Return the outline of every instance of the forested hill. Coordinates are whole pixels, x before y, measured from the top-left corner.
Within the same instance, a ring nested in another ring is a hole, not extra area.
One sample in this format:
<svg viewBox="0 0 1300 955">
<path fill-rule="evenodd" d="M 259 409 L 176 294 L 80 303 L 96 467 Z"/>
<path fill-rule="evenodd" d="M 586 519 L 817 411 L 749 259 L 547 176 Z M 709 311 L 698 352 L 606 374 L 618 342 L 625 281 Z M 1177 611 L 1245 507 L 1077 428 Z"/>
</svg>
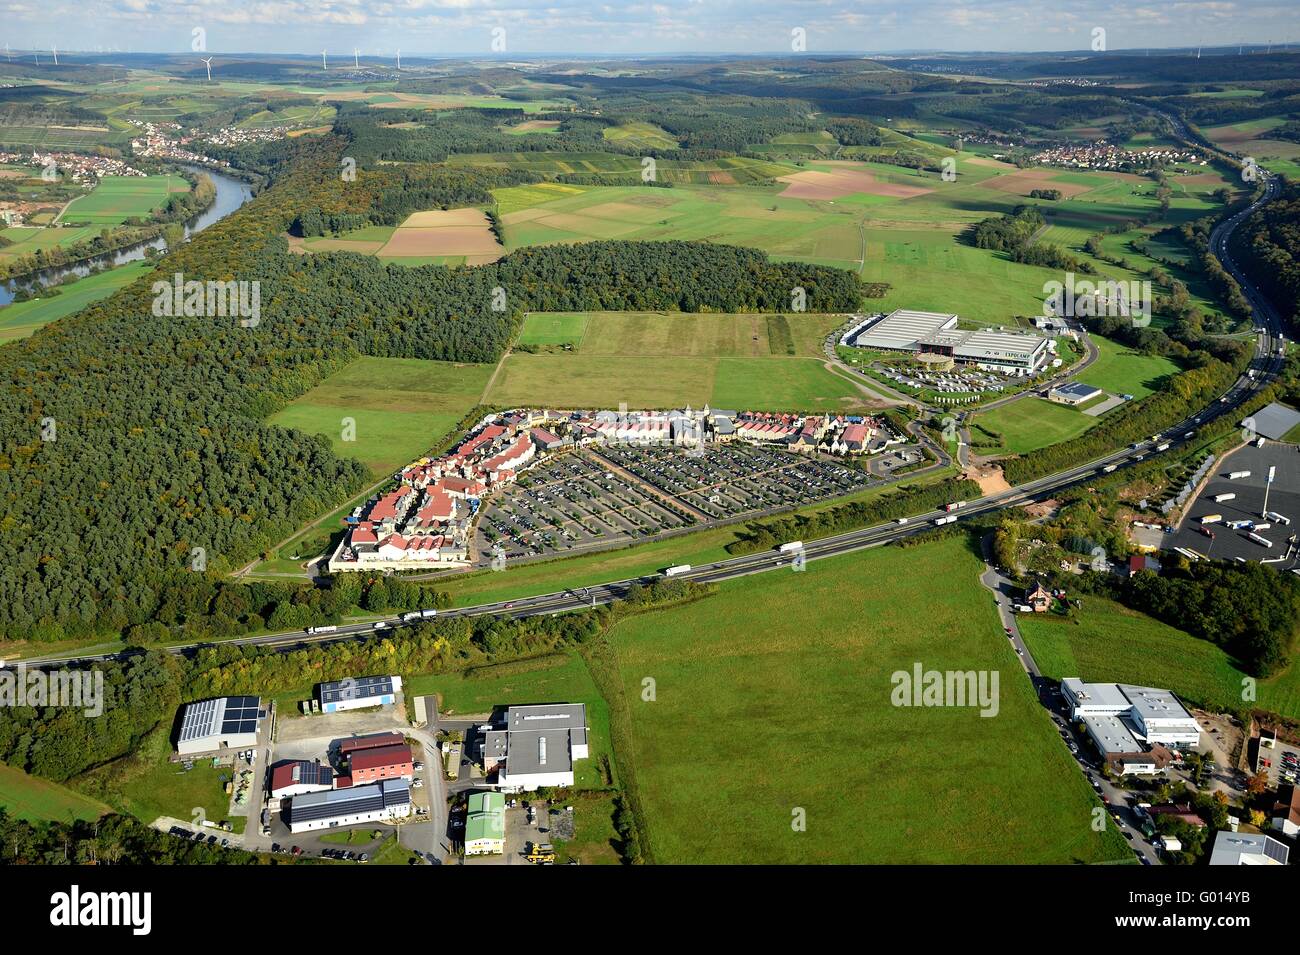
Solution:
<svg viewBox="0 0 1300 955">
<path fill-rule="evenodd" d="M 202 547 L 209 571 L 237 567 L 362 486 L 367 475 L 360 463 L 335 457 L 325 439 L 263 424 L 263 418 L 360 354 L 485 361 L 498 357 L 524 310 L 655 309 L 726 311 L 790 308 L 793 288 L 805 288 L 810 312 L 857 309 L 862 289 L 851 273 L 803 264 L 772 264 L 756 251 L 687 243 L 598 243 L 530 249 L 473 269 L 390 267 L 350 253 L 301 256 L 290 254 L 281 233 L 307 208 L 333 213 L 360 212 L 375 183 L 362 175 L 355 196 L 337 186 L 342 143 L 329 138 L 303 144 L 292 170 L 254 201 L 163 259 L 155 275 L 0 352 L 0 628 L 8 638 L 50 639 L 118 634 L 135 623 L 207 614 L 211 608 L 187 605 L 200 590 L 181 584 L 193 566 L 193 549 Z M 151 282 L 180 272 L 188 279 L 260 282 L 261 315 L 254 328 L 231 318 L 156 317 Z M 507 310 L 492 310 L 496 288 L 505 289 Z"/>
</svg>

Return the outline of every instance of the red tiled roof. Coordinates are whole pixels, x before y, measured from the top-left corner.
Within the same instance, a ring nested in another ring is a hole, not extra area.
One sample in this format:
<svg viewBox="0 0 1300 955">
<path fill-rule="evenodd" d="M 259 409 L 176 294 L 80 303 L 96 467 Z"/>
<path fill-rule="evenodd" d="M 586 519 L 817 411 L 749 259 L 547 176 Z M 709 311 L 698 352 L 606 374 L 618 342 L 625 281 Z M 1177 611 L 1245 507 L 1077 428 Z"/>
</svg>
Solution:
<svg viewBox="0 0 1300 955">
<path fill-rule="evenodd" d="M 377 538 L 373 531 L 368 527 L 362 527 L 358 526 L 352 530 L 349 539 L 349 543 L 353 545 L 360 544 L 372 544 L 377 543 Z"/>
<path fill-rule="evenodd" d="M 354 776 L 359 772 L 376 769 L 383 767 L 399 766 L 412 763 L 412 756 L 410 747 L 406 745 L 396 745 L 362 751 L 350 756 L 350 771 Z"/>
<path fill-rule="evenodd" d="M 405 738 L 399 733 L 390 732 L 350 738 L 344 740 L 340 743 L 339 750 L 340 754 L 344 756 L 350 753 L 368 749 L 374 749 L 401 745 L 405 745 Z"/>
</svg>

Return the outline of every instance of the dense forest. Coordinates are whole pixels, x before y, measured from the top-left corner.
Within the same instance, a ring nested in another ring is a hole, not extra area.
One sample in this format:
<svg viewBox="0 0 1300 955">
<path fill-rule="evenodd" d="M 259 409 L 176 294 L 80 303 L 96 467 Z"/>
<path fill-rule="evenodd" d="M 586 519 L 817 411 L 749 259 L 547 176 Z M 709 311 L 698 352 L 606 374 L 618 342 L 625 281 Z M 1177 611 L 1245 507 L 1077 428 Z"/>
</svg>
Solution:
<svg viewBox="0 0 1300 955">
<path fill-rule="evenodd" d="M 1240 238 L 1234 237 L 1234 246 L 1240 248 L 1251 264 L 1251 273 L 1262 290 L 1279 309 L 1283 318 L 1294 328 L 1300 325 L 1300 186 L 1290 185 L 1280 197 L 1260 210 L 1242 225 Z"/>
<path fill-rule="evenodd" d="M 36 824 L 12 817 L 0 806 L 0 865 L 209 865 L 284 864 L 282 860 L 236 849 L 179 839 L 154 829 L 129 816 L 111 814 L 94 821 L 80 821 L 69 824 L 55 822 Z"/>
</svg>

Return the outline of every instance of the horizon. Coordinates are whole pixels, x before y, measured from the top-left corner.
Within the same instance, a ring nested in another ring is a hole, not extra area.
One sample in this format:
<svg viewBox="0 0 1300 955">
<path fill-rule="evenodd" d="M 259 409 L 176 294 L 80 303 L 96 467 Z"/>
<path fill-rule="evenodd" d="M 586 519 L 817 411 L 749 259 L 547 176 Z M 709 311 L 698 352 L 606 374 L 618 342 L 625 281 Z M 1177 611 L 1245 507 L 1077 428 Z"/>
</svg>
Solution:
<svg viewBox="0 0 1300 955">
<path fill-rule="evenodd" d="M 1092 0 L 1049 11 L 1007 0 L 963 0 L 933 16 L 918 16 L 911 5 L 893 0 L 872 0 L 854 5 L 804 0 L 664 0 L 618 7 L 595 0 L 508 0 L 402 0 L 377 6 L 381 17 L 356 0 L 322 0 L 309 6 L 299 0 L 268 4 L 239 0 L 222 4 L 201 0 L 182 6 L 154 0 L 98 0 L 86 5 L 57 0 L 41 5 L 21 0 L 5 4 L 5 41 L 12 51 L 40 53 L 58 47 L 75 54 L 204 52 L 231 55 L 317 56 L 322 48 L 347 57 L 358 47 L 367 57 L 392 57 L 402 46 L 411 58 L 526 57 L 772 56 L 777 54 L 848 55 L 1054 54 L 1264 46 L 1274 41 L 1253 36 L 1261 23 L 1300 25 L 1292 5 L 1278 0 L 1210 0 L 1163 5 L 1127 6 L 1111 0 Z M 1300 42 L 1300 31 L 1280 31 L 1279 44 Z"/>
</svg>

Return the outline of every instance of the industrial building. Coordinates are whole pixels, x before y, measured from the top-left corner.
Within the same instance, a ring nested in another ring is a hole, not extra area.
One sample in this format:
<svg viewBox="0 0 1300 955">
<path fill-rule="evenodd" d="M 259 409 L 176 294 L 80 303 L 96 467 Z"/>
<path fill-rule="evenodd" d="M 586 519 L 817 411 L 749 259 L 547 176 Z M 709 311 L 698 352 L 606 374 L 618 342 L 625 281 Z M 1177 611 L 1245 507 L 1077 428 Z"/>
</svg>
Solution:
<svg viewBox="0 0 1300 955">
<path fill-rule="evenodd" d="M 257 746 L 259 723 L 266 715 L 257 696 L 233 696 L 200 701 L 185 705 L 177 745 L 178 754 L 185 756 L 214 752 L 225 749 L 241 749 Z"/>
<path fill-rule="evenodd" d="M 401 677 L 374 675 L 323 683 L 319 685 L 318 694 L 321 708 L 324 714 L 393 704 L 401 688 Z"/>
<path fill-rule="evenodd" d="M 572 787 L 574 780 L 573 761 L 589 757 L 584 703 L 514 706 L 507 709 L 505 727 L 488 731 L 484 744 L 484 768 L 486 773 L 497 772 L 499 788 L 505 791 L 533 791 L 541 787 Z"/>
<path fill-rule="evenodd" d="M 298 833 L 329 828 L 391 821 L 408 817 L 411 812 L 411 797 L 409 784 L 403 780 L 388 780 L 373 784 L 298 795 L 291 800 L 286 817 L 291 833 Z"/>
<path fill-rule="evenodd" d="M 399 746 L 405 744 L 406 740 L 402 734 L 394 732 L 388 732 L 348 738 L 341 741 L 338 746 L 339 755 L 345 759 L 357 752 L 368 749 L 373 749 L 392 746 Z"/>
<path fill-rule="evenodd" d="M 1100 388 L 1078 382 L 1071 382 L 1052 388 L 1048 394 L 1048 399 L 1056 403 L 1074 406 L 1083 404 L 1103 394 Z"/>
<path fill-rule="evenodd" d="M 468 797 L 467 816 L 465 827 L 464 850 L 466 856 L 504 853 L 505 837 L 505 798 L 500 792 L 474 792 Z"/>
<path fill-rule="evenodd" d="M 1286 866 L 1290 850 L 1285 844 L 1267 835 L 1236 832 L 1221 829 L 1216 835 L 1209 865 L 1273 865 Z"/>
<path fill-rule="evenodd" d="M 874 321 L 861 323 L 844 336 L 841 342 L 847 346 L 878 350 L 908 352 L 917 355 L 936 355 L 951 358 L 954 362 L 1011 375 L 1033 375 L 1046 363 L 1054 347 L 1048 339 L 1037 334 L 999 329 L 957 330 L 959 315 L 898 309 Z"/>
<path fill-rule="evenodd" d="M 1174 749 L 1194 749 L 1200 746 L 1200 727 L 1171 691 L 1125 684 L 1085 683 L 1077 678 L 1065 678 L 1060 685 L 1072 719 L 1082 722 L 1088 734 L 1105 760 L 1122 773 L 1151 774 L 1164 770 L 1172 760 Z"/>
<path fill-rule="evenodd" d="M 270 796 L 275 799 L 334 789 L 334 774 L 330 767 L 315 761 L 301 760 L 286 760 L 272 766 L 271 771 Z"/>
</svg>

